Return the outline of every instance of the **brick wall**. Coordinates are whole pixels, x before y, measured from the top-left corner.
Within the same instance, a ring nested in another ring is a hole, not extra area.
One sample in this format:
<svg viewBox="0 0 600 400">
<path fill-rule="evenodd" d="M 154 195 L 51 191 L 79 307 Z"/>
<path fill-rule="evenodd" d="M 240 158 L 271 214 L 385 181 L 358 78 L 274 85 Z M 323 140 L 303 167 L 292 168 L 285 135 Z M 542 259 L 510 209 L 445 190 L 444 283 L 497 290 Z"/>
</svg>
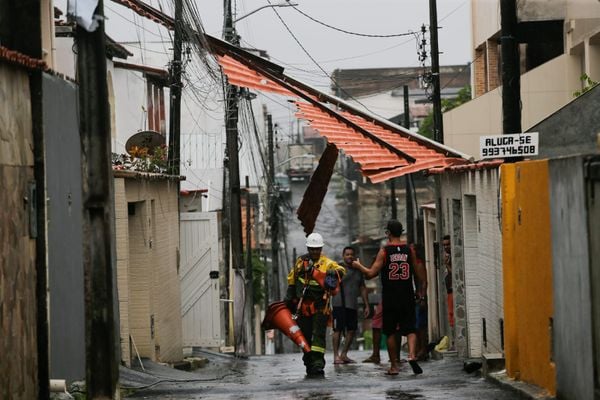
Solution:
<svg viewBox="0 0 600 400">
<path fill-rule="evenodd" d="M 503 316 L 502 258 L 502 240 L 498 207 L 498 170 L 485 170 L 471 173 L 475 184 L 474 193 L 477 200 L 477 217 L 478 259 L 480 270 L 478 275 L 480 288 L 480 316 L 486 320 L 486 331 L 487 343 L 482 343 L 482 353 L 501 353 L 501 331 L 500 320 Z"/>
<path fill-rule="evenodd" d="M 474 66 L 474 84 L 475 86 L 473 92 L 475 97 L 479 97 L 487 92 L 487 87 L 486 54 L 486 50 L 485 45 L 475 49 L 475 59 L 473 64 Z"/>
<path fill-rule="evenodd" d="M 127 203 L 125 193 L 125 186 L 124 179 L 114 178 L 115 214 L 116 248 L 117 268 L 117 283 L 120 325 L 121 358 L 129 367 L 132 354 L 130 353 L 129 339 L 130 332 L 129 321 L 129 243 L 127 239 L 129 234 L 128 225 Z"/>
<path fill-rule="evenodd" d="M 501 81 L 499 63 L 499 51 L 500 47 L 495 39 L 487 40 L 487 41 L 475 50 L 474 73 L 474 82 L 475 86 L 474 91 L 474 97 L 480 96 L 496 88 L 501 85 Z"/>
<path fill-rule="evenodd" d="M 487 91 L 491 91 L 501 85 L 500 71 L 499 64 L 499 51 L 500 47 L 496 40 L 488 40 L 486 43 L 486 58 L 487 80 Z"/>
<path fill-rule="evenodd" d="M 117 224 L 117 268 L 121 317 L 121 339 L 123 359 L 127 362 L 131 356 L 129 345 L 129 335 L 132 335 L 140 355 L 164 362 L 180 360 L 183 356 L 182 351 L 181 299 L 177 261 L 177 255 L 179 244 L 179 232 L 177 198 L 177 183 L 165 180 L 146 180 L 138 178 L 134 179 L 122 178 L 115 178 L 115 196 Z M 135 210 L 131 216 L 128 212 L 128 203 Z"/>
</svg>

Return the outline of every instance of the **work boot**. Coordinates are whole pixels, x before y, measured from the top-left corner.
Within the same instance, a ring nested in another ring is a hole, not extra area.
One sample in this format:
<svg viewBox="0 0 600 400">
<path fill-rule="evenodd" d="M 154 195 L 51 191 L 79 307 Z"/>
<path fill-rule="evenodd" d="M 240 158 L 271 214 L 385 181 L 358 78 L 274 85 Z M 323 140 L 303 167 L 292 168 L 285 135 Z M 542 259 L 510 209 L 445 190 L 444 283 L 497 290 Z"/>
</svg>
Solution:
<svg viewBox="0 0 600 400">
<path fill-rule="evenodd" d="M 324 370 L 321 368 L 317 368 L 319 367 L 315 368 L 312 368 L 307 370 L 307 378 L 316 378 L 316 379 L 320 378 L 324 378 Z"/>
</svg>

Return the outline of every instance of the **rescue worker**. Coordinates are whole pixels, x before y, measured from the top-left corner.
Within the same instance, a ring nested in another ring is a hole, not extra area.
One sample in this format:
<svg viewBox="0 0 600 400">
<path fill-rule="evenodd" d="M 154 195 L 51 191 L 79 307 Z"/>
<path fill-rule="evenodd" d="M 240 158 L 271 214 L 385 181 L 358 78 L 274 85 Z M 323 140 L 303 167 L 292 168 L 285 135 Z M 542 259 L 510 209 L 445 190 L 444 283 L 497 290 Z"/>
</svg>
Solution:
<svg viewBox="0 0 600 400">
<path fill-rule="evenodd" d="M 306 246 L 309 253 L 299 257 L 288 275 L 288 289 L 284 300 L 286 305 L 297 319 L 296 321 L 307 341 L 311 350 L 303 354 L 303 361 L 306 368 L 307 377 L 316 378 L 324 376 L 327 325 L 331 312 L 331 298 L 339 288 L 339 282 L 346 272 L 345 268 L 321 254 L 324 243 L 322 236 L 317 233 L 311 233 L 306 240 Z"/>
</svg>

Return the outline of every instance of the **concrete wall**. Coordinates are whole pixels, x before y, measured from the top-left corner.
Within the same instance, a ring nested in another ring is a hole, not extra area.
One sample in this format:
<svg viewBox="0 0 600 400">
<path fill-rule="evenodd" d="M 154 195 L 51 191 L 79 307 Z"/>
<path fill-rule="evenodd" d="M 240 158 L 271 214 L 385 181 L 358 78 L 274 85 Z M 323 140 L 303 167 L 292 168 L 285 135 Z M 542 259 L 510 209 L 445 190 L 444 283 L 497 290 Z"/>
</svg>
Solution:
<svg viewBox="0 0 600 400">
<path fill-rule="evenodd" d="M 44 121 L 46 137 L 46 176 L 48 204 L 48 274 L 50 317 L 50 377 L 54 379 L 85 380 L 85 326 L 83 252 L 82 233 L 83 216 L 82 211 L 81 154 L 77 109 L 77 93 L 75 84 L 45 73 L 43 81 L 44 106 Z"/>
<path fill-rule="evenodd" d="M 115 198 L 117 243 L 117 265 L 119 292 L 119 304 L 121 312 L 121 339 L 124 361 L 133 356 L 129 342 L 129 335 L 133 336 L 135 343 L 141 356 L 163 361 L 174 361 L 182 359 L 181 302 L 177 258 L 179 243 L 177 198 L 177 183 L 164 179 L 133 179 L 118 177 L 115 180 Z"/>
<path fill-rule="evenodd" d="M 502 255 L 499 246 L 502 240 L 499 222 L 498 197 L 499 178 L 498 169 L 488 170 L 466 172 L 458 174 L 445 174 L 443 178 L 443 201 L 448 211 L 445 216 L 446 226 L 444 233 L 451 233 L 453 254 L 453 277 L 456 329 L 456 345 L 458 353 L 463 356 L 478 357 L 485 353 L 502 353 L 502 330 L 500 321 L 503 317 Z M 483 319 L 486 323 L 484 340 Z M 464 265 L 464 273 L 459 269 L 460 265 Z"/>
<path fill-rule="evenodd" d="M 475 322 L 483 324 L 484 318 L 486 322 L 484 333 L 482 325 L 481 353 L 503 353 L 502 337 L 503 333 L 500 320 L 504 318 L 503 305 L 502 256 L 500 245 L 502 239 L 499 218 L 499 190 L 500 178 L 498 169 L 493 169 L 476 172 L 472 172 L 463 178 L 463 184 L 465 188 L 465 193 L 473 194 L 476 200 L 476 228 L 477 246 L 473 246 L 478 260 L 478 272 L 477 277 L 478 281 L 473 284 L 479 285 L 480 316 L 481 320 Z M 485 333 L 485 341 L 483 337 Z"/>
<path fill-rule="evenodd" d="M 433 341 L 445 336 L 449 335 L 449 330 L 446 303 L 446 290 L 444 280 L 444 272 L 437 269 L 435 264 L 434 243 L 436 239 L 435 235 L 436 231 L 436 211 L 434 205 L 430 204 L 422 207 L 423 213 L 424 244 L 425 246 L 425 264 L 427 273 L 428 285 L 427 295 L 428 299 L 428 330 L 430 341 Z"/>
<path fill-rule="evenodd" d="M 500 4 L 500 0 L 485 1 L 477 0 L 471 0 L 472 18 L 472 35 L 473 49 L 479 46 L 487 40 L 501 31 Z M 567 7 L 564 0 L 527 0 L 517 2 L 517 17 L 519 22 L 547 20 L 565 19 L 568 13 Z M 578 3 L 586 2 L 593 5 L 593 0 L 577 0 Z M 570 6 L 577 11 L 577 7 Z M 576 1 L 570 0 L 570 4 Z"/>
<path fill-rule="evenodd" d="M 579 78 L 582 73 L 581 57 L 568 55 L 562 55 L 526 73 L 521 76 L 522 126 L 523 130 L 527 130 L 573 100 L 573 93 L 582 88 Z M 467 103 L 443 114 L 445 144 L 479 159 L 479 136 L 486 135 L 496 135 L 502 133 L 502 86 Z"/>
<path fill-rule="evenodd" d="M 592 312 L 594 349 L 595 383 L 595 390 L 598 389 L 600 381 L 600 344 L 600 229 L 597 228 L 597 221 L 600 221 L 600 202 L 597 195 L 600 191 L 600 157 L 596 156 L 593 160 L 588 160 L 584 168 L 588 171 L 588 176 L 586 184 L 587 206 L 588 213 L 587 220 L 590 247 L 589 254 L 591 290 L 592 290 Z M 595 171 L 593 178 L 590 172 Z M 559 385 L 559 391 L 562 385 Z"/>
<path fill-rule="evenodd" d="M 590 262 L 590 248 L 586 202 L 586 192 L 583 157 L 562 158 L 549 161 L 550 195 L 552 230 L 552 256 L 554 299 L 554 358 L 556 362 L 557 384 L 557 394 L 561 399 L 576 400 L 594 400 L 594 364 L 592 318 Z M 590 220 L 590 228 L 597 230 L 597 221 Z"/>
<path fill-rule="evenodd" d="M 528 130 L 534 132 L 539 132 L 540 157 L 553 157 L 565 154 L 585 154 L 600 150 L 597 143 L 600 124 L 600 85 L 583 94 L 549 117 Z"/>
<path fill-rule="evenodd" d="M 600 17 L 600 6 L 596 0 L 526 0 L 517 2 L 517 17 L 519 21 L 536 21 L 566 19 L 579 19 L 578 23 L 584 23 L 588 20 Z M 485 42 L 489 38 L 501 30 L 500 19 L 500 0 L 489 1 L 471 0 L 472 20 L 472 39 L 474 48 Z"/>
<path fill-rule="evenodd" d="M 0 269 L 0 331 L 2 335 L 0 342 L 0 353 L 2 357 L 0 364 L 0 399 L 34 399 L 38 397 L 38 388 L 37 375 L 38 368 L 36 318 L 37 305 L 36 300 L 35 240 L 31 238 L 29 228 L 30 224 L 29 211 L 24 202 L 24 197 L 30 197 L 28 190 L 29 182 L 34 181 L 34 166 L 30 86 L 27 72 L 19 70 L 0 61 L 0 99 L 9 99 L 9 101 L 0 101 L 0 186 L 0 256 L 2 262 Z M 42 186 L 37 190 L 45 190 Z"/>
<path fill-rule="evenodd" d="M 502 183 L 502 242 L 503 256 L 506 342 L 505 349 L 507 371 L 510 376 L 546 389 L 553 394 L 556 388 L 555 367 L 551 357 L 551 331 L 553 312 L 552 279 L 552 249 L 550 233 L 550 212 L 548 180 L 548 162 L 544 160 L 501 165 Z"/>
<path fill-rule="evenodd" d="M 464 240 L 464 236 L 462 212 L 462 199 L 448 199 L 449 209 L 447 214 L 450 222 L 449 229 L 451 241 L 453 287 L 454 317 L 455 322 L 454 327 L 454 341 L 459 357 L 464 358 L 469 357 L 469 347 L 470 333 L 468 321 L 466 284 L 467 280 L 465 267 Z"/>
</svg>

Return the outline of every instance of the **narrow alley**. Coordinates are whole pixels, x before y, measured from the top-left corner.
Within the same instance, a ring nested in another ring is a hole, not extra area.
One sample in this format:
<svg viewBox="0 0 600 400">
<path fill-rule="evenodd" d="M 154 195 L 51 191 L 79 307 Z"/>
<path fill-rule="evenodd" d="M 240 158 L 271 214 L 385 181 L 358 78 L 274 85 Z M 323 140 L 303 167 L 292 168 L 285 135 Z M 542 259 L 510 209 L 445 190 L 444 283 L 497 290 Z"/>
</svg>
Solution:
<svg viewBox="0 0 600 400">
<path fill-rule="evenodd" d="M 0 400 L 213 399 L 365 399 L 600 400 L 600 12 L 600 0 L 222 0 L 0 0 Z M 399 336 L 406 337 L 405 363 L 386 357 L 400 348 Z"/>
</svg>

